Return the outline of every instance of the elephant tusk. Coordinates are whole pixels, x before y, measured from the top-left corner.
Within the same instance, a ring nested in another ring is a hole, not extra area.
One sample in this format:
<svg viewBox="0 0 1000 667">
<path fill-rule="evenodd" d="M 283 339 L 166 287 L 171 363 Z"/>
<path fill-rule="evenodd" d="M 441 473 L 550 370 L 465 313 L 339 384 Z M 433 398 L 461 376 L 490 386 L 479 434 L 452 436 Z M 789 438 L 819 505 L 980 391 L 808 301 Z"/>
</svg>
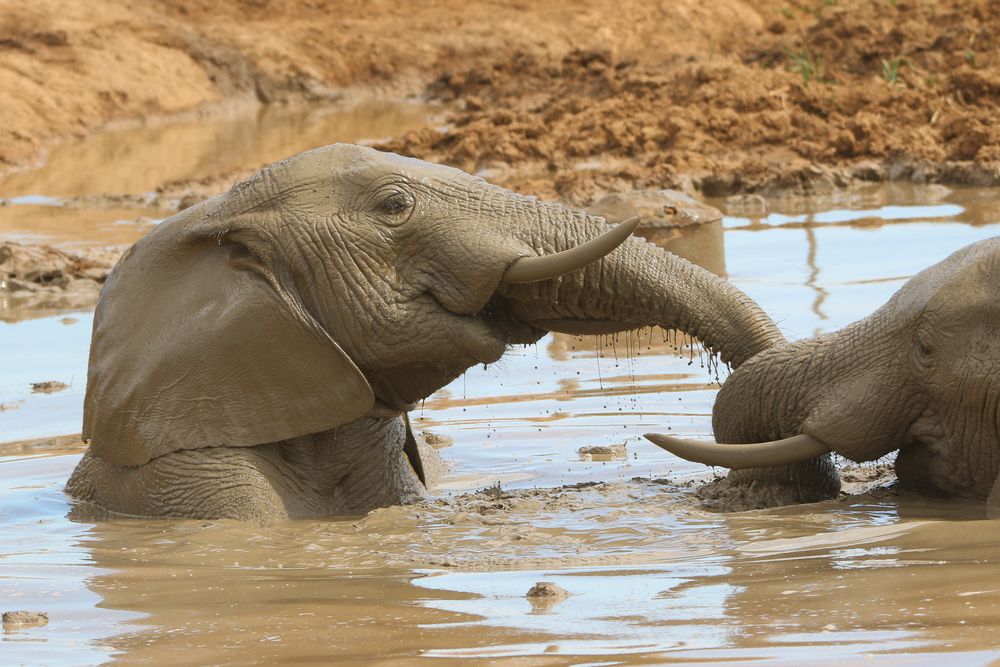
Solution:
<svg viewBox="0 0 1000 667">
<path fill-rule="evenodd" d="M 780 466 L 808 460 L 829 453 L 832 449 L 809 435 L 801 434 L 788 438 L 766 442 L 742 444 L 719 444 L 680 438 L 648 432 L 645 437 L 656 445 L 681 458 L 691 461 L 713 466 L 721 466 L 735 469 Z"/>
<path fill-rule="evenodd" d="M 502 284 L 530 283 L 554 278 L 578 269 L 600 259 L 612 251 L 627 239 L 637 228 L 641 219 L 639 216 L 632 216 L 598 237 L 573 248 L 550 255 L 531 257 L 522 257 L 507 269 L 501 279 Z"/>
</svg>

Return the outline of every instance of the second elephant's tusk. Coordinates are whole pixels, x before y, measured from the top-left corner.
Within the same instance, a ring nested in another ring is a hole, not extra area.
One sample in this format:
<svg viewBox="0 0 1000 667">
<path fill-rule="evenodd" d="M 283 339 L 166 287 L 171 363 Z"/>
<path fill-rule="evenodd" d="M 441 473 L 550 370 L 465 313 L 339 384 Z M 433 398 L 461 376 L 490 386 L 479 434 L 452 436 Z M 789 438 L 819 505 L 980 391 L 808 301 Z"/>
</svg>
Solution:
<svg viewBox="0 0 1000 667">
<path fill-rule="evenodd" d="M 507 269 L 500 281 L 504 284 L 529 283 L 554 278 L 578 269 L 600 259 L 612 251 L 627 239 L 639 225 L 640 217 L 634 215 L 598 237 L 573 248 L 550 255 L 531 257 L 522 257 Z"/>
<path fill-rule="evenodd" d="M 684 459 L 713 466 L 718 466 L 736 469 L 780 466 L 805 461 L 832 452 L 830 447 L 806 434 L 801 434 L 780 440 L 766 442 L 742 444 L 719 444 L 680 438 L 648 432 L 645 437 L 658 446 Z"/>
</svg>

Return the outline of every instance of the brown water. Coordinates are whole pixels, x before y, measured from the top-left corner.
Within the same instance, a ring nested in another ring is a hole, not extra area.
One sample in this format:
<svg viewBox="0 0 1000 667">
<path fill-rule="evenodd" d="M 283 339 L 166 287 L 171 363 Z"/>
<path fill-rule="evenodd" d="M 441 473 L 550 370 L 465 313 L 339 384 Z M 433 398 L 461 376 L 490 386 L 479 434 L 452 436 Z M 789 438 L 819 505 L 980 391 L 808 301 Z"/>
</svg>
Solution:
<svg viewBox="0 0 1000 667">
<path fill-rule="evenodd" d="M 85 141 L 57 145 L 42 168 L 12 174 L 0 183 L 0 237 L 27 242 L 57 242 L 63 245 L 131 243 L 149 230 L 150 225 L 173 213 L 157 207 L 156 189 L 174 190 L 185 182 L 197 185 L 199 181 L 231 183 L 243 172 L 308 149 L 338 142 L 372 143 L 421 126 L 434 119 L 435 108 L 418 101 L 356 99 L 332 106 L 217 109 L 214 113 L 181 121 L 132 126 L 98 134 Z"/>
<path fill-rule="evenodd" d="M 989 664 L 1000 658 L 1000 523 L 983 520 L 982 505 L 877 493 L 799 507 L 723 515 L 702 510 L 684 482 L 705 476 L 705 469 L 669 457 L 639 437 L 653 426 L 706 437 L 716 384 L 695 350 L 677 354 L 659 331 L 598 341 L 551 335 L 535 346 L 512 350 L 499 364 L 473 370 L 425 402 L 415 423 L 456 441 L 442 452 L 452 470 L 428 504 L 385 509 L 351 520 L 298 521 L 260 528 L 232 522 L 144 520 L 91 523 L 74 521 L 62 485 L 82 452 L 74 440 L 44 437 L 79 432 L 91 312 L 72 312 L 0 326 L 0 441 L 43 440 L 0 446 L 0 608 L 48 611 L 48 626 L 0 633 L 0 663 L 89 664 L 107 662 L 179 664 L 372 662 L 379 664 L 501 662 L 530 665 L 756 661 L 802 663 Z M 880 186 L 831 200 L 779 202 L 769 217 L 724 219 L 724 263 L 731 279 L 758 300 L 793 338 L 837 328 L 877 307 L 911 275 L 965 244 L 1000 233 L 995 191 Z M 117 240 L 113 232 L 61 212 L 5 234 L 27 234 L 99 244 Z M 141 191 L 156 184 L 75 186 L 60 191 L 47 176 L 22 174 L 0 197 Z M 538 580 L 554 581 L 573 595 L 550 606 L 530 603 L 523 595 Z M 580 456 L 580 446 L 626 444 L 626 457 L 601 461 Z M 65 150 L 80 157 L 116 144 L 113 134 Z M 31 394 L 30 381 L 61 380 L 71 387 L 55 394 Z M 717 229 L 687 241 L 703 252 L 719 245 Z M 128 130 L 129 144 L 143 144 L 142 130 Z M 462 496 L 501 482 L 501 491 Z M 148 140 L 155 144 L 164 128 L 154 128 Z M 352 137 L 372 136 L 362 125 Z"/>
</svg>

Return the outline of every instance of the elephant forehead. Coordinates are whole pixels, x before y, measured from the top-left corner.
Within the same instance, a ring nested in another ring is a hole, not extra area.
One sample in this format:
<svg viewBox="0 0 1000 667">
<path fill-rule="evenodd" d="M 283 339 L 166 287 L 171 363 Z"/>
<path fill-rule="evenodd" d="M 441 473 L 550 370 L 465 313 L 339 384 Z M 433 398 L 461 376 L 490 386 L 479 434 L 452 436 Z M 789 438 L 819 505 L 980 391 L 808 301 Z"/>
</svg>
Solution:
<svg viewBox="0 0 1000 667">
<path fill-rule="evenodd" d="M 948 258 L 945 262 L 952 264 L 951 269 L 942 278 L 940 287 L 927 304 L 944 312 L 960 310 L 973 309 L 985 316 L 1000 312 L 1000 239 L 990 239 L 984 242 L 972 245 Z"/>
<path fill-rule="evenodd" d="M 967 246 L 957 251 L 942 261 L 926 269 L 910 279 L 898 293 L 895 300 L 897 308 L 913 309 L 915 315 L 925 309 L 941 313 L 956 314 L 968 310 L 977 311 L 984 316 L 993 311 L 1000 311 L 1000 236 Z"/>
<path fill-rule="evenodd" d="M 454 168 L 382 151 L 364 146 L 349 144 L 334 144 L 300 153 L 266 167 L 263 172 L 287 186 L 292 186 L 304 182 L 330 178 L 339 175 L 349 175 L 360 181 L 377 178 L 389 174 L 396 174 L 414 180 L 432 179 L 475 182 L 485 185 L 485 181 Z"/>
<path fill-rule="evenodd" d="M 455 168 L 352 144 L 334 144 L 301 153 L 269 165 L 233 187 L 227 194 L 234 211 L 301 204 L 329 202 L 329 194 L 339 192 L 348 195 L 362 192 L 369 188 L 405 182 L 438 200 L 452 205 L 464 202 L 475 202 L 475 208 L 480 211 L 484 202 L 504 202 L 499 206 L 506 211 L 514 203 L 526 205 L 533 210 L 546 207 L 534 197 L 518 194 Z"/>
</svg>

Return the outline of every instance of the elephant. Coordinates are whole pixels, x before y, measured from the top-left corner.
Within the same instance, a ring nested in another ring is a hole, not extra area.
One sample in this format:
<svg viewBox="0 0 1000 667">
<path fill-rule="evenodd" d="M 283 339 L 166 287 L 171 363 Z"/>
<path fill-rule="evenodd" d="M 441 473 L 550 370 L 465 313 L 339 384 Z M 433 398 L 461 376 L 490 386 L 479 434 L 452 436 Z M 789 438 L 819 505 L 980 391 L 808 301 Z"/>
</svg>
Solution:
<svg viewBox="0 0 1000 667">
<path fill-rule="evenodd" d="M 873 461 L 896 451 L 895 468 L 900 486 L 929 494 L 986 500 L 989 515 L 1000 514 L 1000 328 L 1000 236 L 969 245 L 909 279 L 884 305 L 868 316 L 838 331 L 790 343 L 777 335 L 770 346 L 735 369 L 717 394 L 712 419 L 714 434 L 720 445 L 650 433 L 646 437 L 670 452 L 690 460 L 734 469 L 725 481 L 707 490 L 717 499 L 728 493 L 731 501 L 742 493 L 759 506 L 814 501 L 835 496 L 841 489 L 830 451 L 856 462 Z"/>
<path fill-rule="evenodd" d="M 415 404 L 475 365 L 495 362 L 511 345 L 532 344 L 548 331 L 601 334 L 655 325 L 687 331 L 725 362 L 737 365 L 759 353 L 777 333 L 775 324 L 749 297 L 721 278 L 631 234 L 635 220 L 612 227 L 601 217 L 515 193 L 458 170 L 355 145 L 337 144 L 301 153 L 264 168 L 227 192 L 169 217 L 125 252 L 106 281 L 95 312 L 84 409 L 83 438 L 90 444 L 65 487 L 81 507 L 118 516 L 228 518 L 264 523 L 283 519 L 358 514 L 378 507 L 419 501 L 426 493 L 425 457 L 405 415 Z"/>
</svg>

